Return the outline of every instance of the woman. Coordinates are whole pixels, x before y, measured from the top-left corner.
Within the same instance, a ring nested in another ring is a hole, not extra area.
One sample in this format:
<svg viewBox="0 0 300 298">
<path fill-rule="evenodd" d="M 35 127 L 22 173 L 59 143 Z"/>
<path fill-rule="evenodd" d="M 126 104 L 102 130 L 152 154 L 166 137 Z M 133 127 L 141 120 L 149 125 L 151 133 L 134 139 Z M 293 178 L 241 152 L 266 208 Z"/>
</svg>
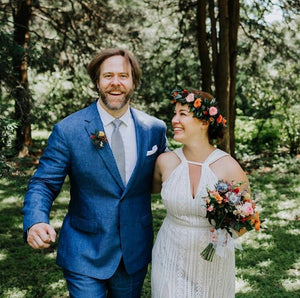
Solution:
<svg viewBox="0 0 300 298">
<path fill-rule="evenodd" d="M 226 250 L 224 258 L 215 254 L 212 262 L 204 260 L 200 255 L 201 251 L 210 243 L 213 230 L 206 216 L 205 198 L 207 194 L 207 187 L 213 189 L 218 180 L 241 182 L 248 188 L 248 179 L 238 163 L 229 154 L 214 147 L 212 143 L 222 137 L 226 121 L 219 112 L 212 95 L 197 90 L 189 91 L 179 87 L 172 92 L 172 97 L 175 108 L 172 124 L 174 131 L 174 140 L 182 143 L 183 147 L 160 155 L 156 162 L 153 186 L 153 192 L 161 192 L 162 199 L 167 213 L 159 232 L 152 252 L 152 297 L 157 298 L 164 298 L 227 297 L 235 297 L 235 260 L 234 251 Z"/>
</svg>

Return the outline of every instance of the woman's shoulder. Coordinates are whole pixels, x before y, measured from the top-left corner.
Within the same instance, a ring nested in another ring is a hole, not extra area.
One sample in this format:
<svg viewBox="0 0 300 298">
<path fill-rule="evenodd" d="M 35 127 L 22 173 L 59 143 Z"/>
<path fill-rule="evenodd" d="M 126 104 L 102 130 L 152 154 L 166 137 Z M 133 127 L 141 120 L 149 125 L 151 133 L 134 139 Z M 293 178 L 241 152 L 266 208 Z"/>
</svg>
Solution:
<svg viewBox="0 0 300 298">
<path fill-rule="evenodd" d="M 157 159 L 157 163 L 163 164 L 167 163 L 171 163 L 175 162 L 176 163 L 180 163 L 180 160 L 177 154 L 173 151 L 167 151 L 169 152 L 165 152 L 159 155 Z"/>
<path fill-rule="evenodd" d="M 166 152 L 159 155 L 156 162 L 156 169 L 160 172 L 161 176 L 161 181 L 164 182 L 170 175 L 173 171 L 181 162 L 181 161 L 178 155 L 173 151 L 168 151 L 170 152 Z"/>
<path fill-rule="evenodd" d="M 221 179 L 222 179 L 229 181 L 242 182 L 248 181 L 245 171 L 242 168 L 239 162 L 234 158 L 230 155 L 228 154 L 221 158 L 214 164 L 212 166 L 213 170 L 218 174 L 217 176 Z"/>
</svg>

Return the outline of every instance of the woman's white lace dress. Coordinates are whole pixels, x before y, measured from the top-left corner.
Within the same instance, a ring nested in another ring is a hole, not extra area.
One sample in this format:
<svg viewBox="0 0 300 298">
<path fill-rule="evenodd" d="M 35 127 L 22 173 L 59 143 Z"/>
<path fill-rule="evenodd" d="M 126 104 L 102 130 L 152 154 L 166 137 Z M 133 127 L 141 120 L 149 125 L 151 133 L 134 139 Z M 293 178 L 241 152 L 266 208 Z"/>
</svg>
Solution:
<svg viewBox="0 0 300 298">
<path fill-rule="evenodd" d="M 152 297 L 157 298 L 191 298 L 202 297 L 217 298 L 222 297 L 227 298 L 234 297 L 235 293 L 235 259 L 234 252 L 226 251 L 224 259 L 216 254 L 212 262 L 203 260 L 199 253 L 208 245 L 211 239 L 210 225 L 206 217 L 205 199 L 207 186 L 212 189 L 218 180 L 217 176 L 213 172 L 210 168 L 210 164 L 228 154 L 218 149 L 214 150 L 208 157 L 204 163 L 194 163 L 202 167 L 201 177 L 195 197 L 192 197 L 189 175 L 189 167 L 181 147 L 173 151 L 177 154 L 181 161 L 180 165 L 175 169 L 163 184 L 161 194 L 164 205 L 167 211 L 167 215 L 159 231 L 153 250 L 151 282 L 152 286 Z"/>
</svg>

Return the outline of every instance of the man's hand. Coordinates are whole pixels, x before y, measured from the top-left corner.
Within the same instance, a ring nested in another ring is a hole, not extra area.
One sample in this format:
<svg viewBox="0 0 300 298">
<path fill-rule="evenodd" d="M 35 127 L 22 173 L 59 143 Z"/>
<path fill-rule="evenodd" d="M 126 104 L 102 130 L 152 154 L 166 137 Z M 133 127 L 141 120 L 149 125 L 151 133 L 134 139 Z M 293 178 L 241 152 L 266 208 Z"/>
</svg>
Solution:
<svg viewBox="0 0 300 298">
<path fill-rule="evenodd" d="M 37 249 L 47 248 L 50 246 L 50 242 L 55 242 L 56 237 L 56 233 L 54 229 L 51 225 L 44 223 L 38 223 L 34 225 L 29 229 L 27 238 L 27 242 L 32 248 Z"/>
</svg>

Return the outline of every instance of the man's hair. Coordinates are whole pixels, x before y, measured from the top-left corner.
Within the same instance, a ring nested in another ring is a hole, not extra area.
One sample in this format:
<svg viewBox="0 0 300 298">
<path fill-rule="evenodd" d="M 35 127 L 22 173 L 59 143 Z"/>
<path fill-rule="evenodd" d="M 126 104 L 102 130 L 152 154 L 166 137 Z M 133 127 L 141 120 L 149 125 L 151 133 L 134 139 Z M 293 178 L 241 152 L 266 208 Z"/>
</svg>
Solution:
<svg viewBox="0 0 300 298">
<path fill-rule="evenodd" d="M 140 85 L 141 75 L 141 71 L 137 60 L 134 56 L 133 54 L 126 50 L 118 48 L 110 48 L 102 51 L 95 56 L 89 64 L 87 68 L 88 73 L 94 85 L 94 90 L 98 90 L 97 85 L 98 80 L 99 80 L 101 64 L 108 58 L 115 56 L 123 56 L 125 59 L 131 66 L 132 75 L 134 86 L 137 87 Z"/>
</svg>

